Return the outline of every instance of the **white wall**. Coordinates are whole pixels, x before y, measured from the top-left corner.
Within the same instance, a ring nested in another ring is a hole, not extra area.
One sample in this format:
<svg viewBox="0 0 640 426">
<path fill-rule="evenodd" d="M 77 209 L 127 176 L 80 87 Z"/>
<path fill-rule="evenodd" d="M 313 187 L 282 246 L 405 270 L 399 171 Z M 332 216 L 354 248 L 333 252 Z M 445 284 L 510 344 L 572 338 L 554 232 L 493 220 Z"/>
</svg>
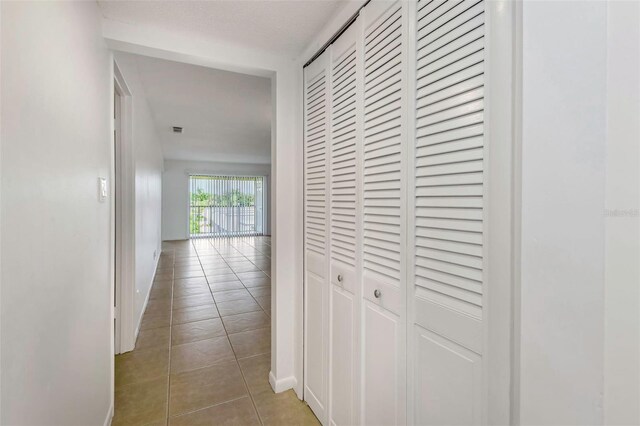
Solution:
<svg viewBox="0 0 640 426">
<path fill-rule="evenodd" d="M 604 319 L 604 232 L 606 137 L 606 79 L 607 7 L 605 2 L 544 2 L 528 1 L 523 3 L 522 207 L 521 333 L 520 412 L 522 424 L 602 424 Z"/>
<path fill-rule="evenodd" d="M 609 213 L 606 217 L 605 332 L 604 423 L 610 425 L 616 424 L 623 425 L 640 424 L 640 202 L 640 3 L 633 1 L 613 1 L 607 3 L 608 10 L 607 141 L 607 165 L 606 208 Z"/>
<path fill-rule="evenodd" d="M 131 93 L 131 115 L 134 174 L 135 214 L 135 310 L 134 315 L 136 331 L 139 326 L 153 280 L 161 249 L 162 174 L 163 160 L 160 140 L 138 71 L 135 56 L 116 51 L 114 58 Z"/>
<path fill-rule="evenodd" d="M 110 230 L 110 202 L 98 202 L 97 177 L 110 177 L 110 141 L 111 93 L 110 56 L 101 37 L 97 5 L 93 2 L 1 2 L 1 116 L 2 164 L 1 251 L 2 257 L 1 286 L 1 356 L 2 424 L 63 424 L 102 425 L 108 416 L 111 400 L 111 379 L 113 359 L 111 351 Z"/>
<path fill-rule="evenodd" d="M 188 208 L 189 202 L 189 174 L 211 174 L 226 173 L 232 175 L 266 176 L 267 200 L 267 212 L 266 235 L 268 231 L 270 218 L 270 186 L 271 164 L 248 164 L 217 162 L 202 162 L 167 160 L 164 163 L 164 172 L 162 176 L 162 240 L 180 240 L 189 238 L 189 232 L 188 228 L 189 214 Z"/>
</svg>

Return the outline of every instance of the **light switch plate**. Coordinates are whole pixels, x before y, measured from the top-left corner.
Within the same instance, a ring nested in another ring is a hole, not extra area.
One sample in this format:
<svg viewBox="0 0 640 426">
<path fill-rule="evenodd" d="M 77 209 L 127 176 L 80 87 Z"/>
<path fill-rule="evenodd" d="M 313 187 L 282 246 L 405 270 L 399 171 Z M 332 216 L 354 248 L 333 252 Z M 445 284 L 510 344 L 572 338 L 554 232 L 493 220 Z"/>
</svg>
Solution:
<svg viewBox="0 0 640 426">
<path fill-rule="evenodd" d="M 100 202 L 104 202 L 106 199 L 108 195 L 107 179 L 102 177 L 101 177 L 99 178 L 98 179 L 98 198 Z"/>
</svg>

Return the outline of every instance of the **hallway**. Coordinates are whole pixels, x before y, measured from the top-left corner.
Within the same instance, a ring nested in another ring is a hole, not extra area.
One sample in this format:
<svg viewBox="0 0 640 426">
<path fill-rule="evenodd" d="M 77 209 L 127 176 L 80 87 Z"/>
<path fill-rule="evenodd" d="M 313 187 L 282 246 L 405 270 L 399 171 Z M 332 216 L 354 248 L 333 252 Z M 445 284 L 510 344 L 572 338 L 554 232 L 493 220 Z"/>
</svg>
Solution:
<svg viewBox="0 0 640 426">
<path fill-rule="evenodd" d="M 275 395 L 268 382 L 270 366 L 270 312 L 271 290 L 270 275 L 271 249 L 269 236 L 219 239 L 197 239 L 188 241 L 164 242 L 161 257 L 134 351 L 116 357 L 116 391 L 114 425 L 128 425 L 281 424 L 318 424 L 310 409 L 298 399 L 292 390 Z"/>
</svg>

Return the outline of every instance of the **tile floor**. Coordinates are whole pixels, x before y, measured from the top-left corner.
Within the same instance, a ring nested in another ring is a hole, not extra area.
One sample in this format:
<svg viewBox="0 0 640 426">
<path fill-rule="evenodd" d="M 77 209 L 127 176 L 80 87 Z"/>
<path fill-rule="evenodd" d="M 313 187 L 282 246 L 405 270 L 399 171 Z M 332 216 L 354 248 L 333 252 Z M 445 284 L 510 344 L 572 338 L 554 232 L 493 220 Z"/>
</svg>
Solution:
<svg viewBox="0 0 640 426">
<path fill-rule="evenodd" d="M 270 237 L 244 237 L 224 239 L 203 239 L 164 243 L 159 265 L 134 351 L 116 357 L 116 385 L 114 425 L 319 425 L 310 409 L 290 391 L 274 395 L 268 382 L 270 366 L 270 305 L 271 295 L 270 262 Z"/>
</svg>

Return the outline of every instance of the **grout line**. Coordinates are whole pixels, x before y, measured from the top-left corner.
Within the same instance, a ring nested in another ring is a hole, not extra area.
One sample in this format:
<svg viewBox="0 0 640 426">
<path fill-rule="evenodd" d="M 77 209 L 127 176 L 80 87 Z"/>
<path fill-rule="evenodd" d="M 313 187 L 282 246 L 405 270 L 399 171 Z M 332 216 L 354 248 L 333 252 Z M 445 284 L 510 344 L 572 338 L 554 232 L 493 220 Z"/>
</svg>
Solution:
<svg viewBox="0 0 640 426">
<path fill-rule="evenodd" d="M 266 315 L 271 319 L 271 313 L 266 311 L 251 292 L 248 288 L 233 269 L 229 266 L 234 274 L 242 284 L 243 286 Z M 243 253 L 243 257 L 252 264 L 258 268 L 260 272 L 264 273 L 265 275 L 269 277 L 270 285 L 269 287 L 271 292 L 272 283 L 272 279 L 271 275 L 262 270 L 259 266 L 254 263 L 247 257 Z M 264 253 L 254 246 L 249 243 L 246 243 L 260 252 L 263 256 L 267 256 Z M 242 254 L 236 247 L 233 248 Z M 268 256 L 270 260 L 272 256 Z M 222 259 L 225 261 L 226 263 L 226 259 Z M 260 286 L 263 287 L 265 286 Z"/>
<path fill-rule="evenodd" d="M 205 279 L 209 288 L 210 293 L 216 307 L 222 325 L 236 362 L 239 371 L 257 417 L 261 425 L 265 424 L 264 423 L 259 412 L 243 371 L 238 360 L 238 357 L 231 341 L 221 314 L 219 310 L 212 290 L 209 284 L 209 279 L 205 273 Z M 234 274 L 239 279 L 224 257 L 223 258 L 218 249 L 209 241 L 209 243 L 223 260 L 231 270 Z M 198 257 L 201 267 L 202 267 L 202 263 L 200 260 L 200 256 L 197 247 L 193 244 L 195 250 Z M 204 267 L 203 270 L 204 273 Z"/>
<path fill-rule="evenodd" d="M 167 379 L 167 401 L 166 414 L 165 425 L 168 426 L 169 422 L 170 399 L 171 391 L 171 367 L 172 345 L 173 319 L 173 306 L 174 296 L 175 274 L 175 247 L 172 252 L 173 261 L 172 266 L 171 302 L 170 304 L 169 327 L 169 349 Z"/>
<path fill-rule="evenodd" d="M 227 401 L 225 401 L 185 413 L 181 413 L 180 416 L 199 411 L 215 406 L 241 399 L 247 396 L 251 399 L 252 405 L 260 423 L 264 424 L 256 405 L 253 395 L 249 387 L 245 376 L 239 361 L 245 359 L 266 354 L 271 352 L 255 354 L 245 357 L 239 358 L 230 340 L 229 334 L 218 309 L 218 305 L 213 294 L 207 275 L 204 271 L 204 267 L 200 258 L 200 254 L 193 240 L 189 242 L 195 251 L 196 255 L 186 257 L 196 257 L 202 271 L 219 318 L 225 332 L 225 336 L 217 336 L 220 337 L 226 337 L 248 393 L 247 395 Z M 173 346 L 172 342 L 173 326 L 173 308 L 175 293 L 175 278 L 176 258 L 176 247 L 170 247 L 164 250 L 171 252 L 172 259 L 171 270 L 172 274 L 171 285 L 170 309 L 169 322 L 169 350 L 168 369 L 167 373 L 168 377 L 167 396 L 167 406 L 165 416 L 165 425 L 168 425 L 170 417 L 169 409 L 171 390 L 171 355 Z M 216 252 L 242 285 L 259 307 L 261 312 L 265 313 L 270 319 L 271 317 L 253 295 L 246 286 L 224 256 L 220 252 L 217 247 L 213 244 L 212 239 L 207 239 L 209 244 Z M 233 239 L 225 239 L 230 247 L 239 253 L 238 259 L 249 262 L 255 266 L 271 280 L 271 275 L 267 273 L 252 261 L 242 252 L 236 246 Z M 270 259 L 272 257 L 266 254 L 249 242 L 242 242 L 256 250 L 262 255 Z M 268 327 L 260 327 L 254 330 L 269 328 L 270 324 Z M 165 271 L 170 268 L 164 267 Z M 264 243 L 266 245 L 270 246 L 270 244 Z M 251 311 L 255 313 L 260 311 Z M 243 314 L 234 314 L 238 316 Z M 188 276 L 183 279 L 188 279 Z"/>
<path fill-rule="evenodd" d="M 243 396 L 226 401 L 221 402 L 208 406 L 204 407 L 194 410 L 182 413 L 173 417 L 175 418 L 195 413 L 214 407 L 222 405 L 228 403 L 240 400 L 247 397 L 248 396 L 244 395 Z"/>
</svg>

